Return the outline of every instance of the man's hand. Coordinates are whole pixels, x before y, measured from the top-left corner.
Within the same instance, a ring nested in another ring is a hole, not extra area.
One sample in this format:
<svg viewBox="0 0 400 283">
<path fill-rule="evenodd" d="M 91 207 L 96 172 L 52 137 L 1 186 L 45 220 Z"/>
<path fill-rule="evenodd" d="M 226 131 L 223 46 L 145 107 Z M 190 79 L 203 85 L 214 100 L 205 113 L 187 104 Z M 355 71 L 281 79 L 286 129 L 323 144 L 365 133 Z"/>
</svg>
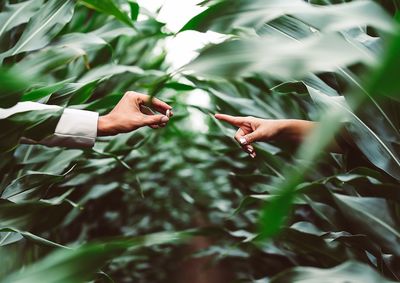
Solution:
<svg viewBox="0 0 400 283">
<path fill-rule="evenodd" d="M 253 159 L 256 155 L 254 148 L 251 143 L 259 141 L 277 141 L 281 140 L 290 141 L 299 144 L 305 137 L 314 128 L 316 123 L 311 121 L 286 119 L 278 120 L 270 120 L 251 117 L 238 117 L 222 114 L 216 114 L 215 117 L 219 120 L 227 122 L 239 128 L 236 133 L 235 138 L 239 143 L 244 151 L 250 154 Z"/>
<path fill-rule="evenodd" d="M 150 101 L 150 96 L 130 91 L 128 91 L 114 108 L 111 112 L 106 115 L 99 117 L 98 124 L 98 136 L 104 136 L 117 135 L 115 134 L 130 132 L 144 126 L 149 126 L 153 128 L 163 127 L 169 121 L 169 117 L 167 116 L 167 111 L 173 115 L 171 111 L 172 107 L 158 99 L 154 98 Z M 151 108 L 161 113 L 162 114 L 154 114 Z"/>
</svg>

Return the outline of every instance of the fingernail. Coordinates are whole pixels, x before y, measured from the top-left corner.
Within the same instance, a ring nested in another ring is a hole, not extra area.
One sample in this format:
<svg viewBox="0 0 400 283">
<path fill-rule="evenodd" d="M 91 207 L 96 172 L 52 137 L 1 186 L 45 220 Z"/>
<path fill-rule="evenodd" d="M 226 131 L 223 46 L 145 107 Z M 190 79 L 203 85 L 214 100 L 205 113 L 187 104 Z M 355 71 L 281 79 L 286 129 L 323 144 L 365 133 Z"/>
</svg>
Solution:
<svg viewBox="0 0 400 283">
<path fill-rule="evenodd" d="M 172 112 L 169 108 L 166 112 L 166 115 L 168 118 L 172 116 Z"/>
<path fill-rule="evenodd" d="M 255 150 L 249 145 L 247 145 L 246 148 L 249 152 L 253 152 Z"/>
<path fill-rule="evenodd" d="M 160 124 L 160 127 L 165 127 L 166 125 L 167 124 L 164 123 Z"/>
<path fill-rule="evenodd" d="M 242 145 L 248 144 L 247 143 L 247 142 L 245 138 L 243 137 L 242 136 L 239 140 Z"/>
<path fill-rule="evenodd" d="M 164 116 L 161 118 L 161 122 L 164 123 L 168 122 L 169 120 L 170 119 L 166 116 Z"/>
<path fill-rule="evenodd" d="M 256 156 L 256 154 L 254 152 L 249 155 L 253 158 L 257 157 Z"/>
</svg>

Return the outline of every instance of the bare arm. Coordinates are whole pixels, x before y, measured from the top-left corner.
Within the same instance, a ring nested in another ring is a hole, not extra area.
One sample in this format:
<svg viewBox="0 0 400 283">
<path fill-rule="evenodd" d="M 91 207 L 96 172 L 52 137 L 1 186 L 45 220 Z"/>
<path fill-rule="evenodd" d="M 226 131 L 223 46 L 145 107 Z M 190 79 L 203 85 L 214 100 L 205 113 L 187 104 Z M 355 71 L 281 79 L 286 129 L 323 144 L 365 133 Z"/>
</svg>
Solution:
<svg viewBox="0 0 400 283">
<path fill-rule="evenodd" d="M 269 119 L 264 119 L 252 117 L 237 117 L 224 114 L 216 114 L 215 117 L 220 120 L 230 123 L 230 124 L 239 128 L 236 133 L 235 138 L 246 152 L 250 154 L 253 159 L 256 155 L 254 148 L 251 144 L 254 142 L 263 141 L 281 141 L 290 142 L 297 146 L 304 141 L 305 137 L 313 130 L 316 125 L 316 122 L 293 119 L 279 119 L 275 120 Z M 337 143 L 333 141 L 329 148 L 329 151 L 341 153 L 343 151 Z"/>
</svg>

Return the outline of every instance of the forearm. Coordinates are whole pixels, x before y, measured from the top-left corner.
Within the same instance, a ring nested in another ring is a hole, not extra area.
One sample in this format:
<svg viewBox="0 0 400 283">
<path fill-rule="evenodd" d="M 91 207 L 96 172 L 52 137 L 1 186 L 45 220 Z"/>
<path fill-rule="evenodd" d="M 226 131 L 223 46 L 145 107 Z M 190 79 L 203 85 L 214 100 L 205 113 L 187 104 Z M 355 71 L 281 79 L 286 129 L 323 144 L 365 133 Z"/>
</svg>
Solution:
<svg viewBox="0 0 400 283">
<path fill-rule="evenodd" d="M 297 145 L 299 145 L 304 142 L 306 138 L 315 128 L 318 124 L 318 122 L 308 121 L 304 120 L 290 119 L 282 119 L 284 120 L 279 120 L 281 125 L 280 128 L 281 128 L 280 133 L 277 137 L 277 140 L 283 140 L 292 142 Z M 344 149 L 337 143 L 336 139 L 333 139 L 329 145 L 326 151 L 338 153 L 343 153 Z"/>
<path fill-rule="evenodd" d="M 53 134 L 44 138 L 45 139 L 37 140 L 31 139 L 24 137 L 20 138 L 22 143 L 35 144 L 41 144 L 49 146 L 60 146 L 72 148 L 78 148 L 91 147 L 94 145 L 97 134 L 97 128 L 98 114 L 95 112 L 73 109 L 64 109 Z M 34 111 L 57 110 L 62 110 L 62 107 L 54 105 L 49 105 L 33 102 L 21 102 L 10 108 L 4 109 L 0 109 L 0 119 L 5 119 L 19 113 Z"/>
</svg>

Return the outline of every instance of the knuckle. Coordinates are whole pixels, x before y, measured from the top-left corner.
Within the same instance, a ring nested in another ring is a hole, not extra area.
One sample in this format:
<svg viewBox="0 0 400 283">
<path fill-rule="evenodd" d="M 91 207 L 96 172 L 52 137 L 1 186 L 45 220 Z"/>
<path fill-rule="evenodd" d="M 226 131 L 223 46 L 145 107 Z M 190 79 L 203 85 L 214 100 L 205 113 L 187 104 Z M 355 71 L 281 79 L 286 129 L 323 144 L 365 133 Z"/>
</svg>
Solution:
<svg viewBox="0 0 400 283">
<path fill-rule="evenodd" d="M 132 91 L 127 91 L 126 93 L 125 91 L 124 97 L 125 97 L 129 99 L 134 99 L 136 97 L 136 93 Z"/>
</svg>

